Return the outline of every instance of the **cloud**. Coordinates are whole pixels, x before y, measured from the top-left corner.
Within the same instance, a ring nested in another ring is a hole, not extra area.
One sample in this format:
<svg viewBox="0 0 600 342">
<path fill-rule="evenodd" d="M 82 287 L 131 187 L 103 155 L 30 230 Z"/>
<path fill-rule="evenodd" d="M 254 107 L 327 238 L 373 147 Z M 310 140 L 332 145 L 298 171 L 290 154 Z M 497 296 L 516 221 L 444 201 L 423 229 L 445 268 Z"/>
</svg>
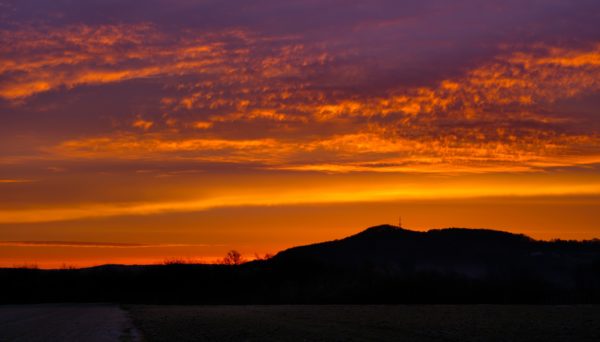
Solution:
<svg viewBox="0 0 600 342">
<path fill-rule="evenodd" d="M 336 184 L 323 185 L 318 187 L 287 184 L 285 188 L 268 189 L 264 187 L 250 186 L 236 193 L 220 194 L 213 194 L 204 198 L 192 198 L 184 200 L 157 200 L 141 202 L 80 204 L 47 208 L 40 207 L 24 209 L 0 210 L 0 224 L 33 223 L 76 220 L 99 217 L 133 216 L 185 212 L 195 212 L 227 207 L 283 206 L 307 204 L 314 204 L 372 202 L 381 202 L 397 200 L 459 199 L 511 196 L 516 197 L 581 195 L 595 195 L 600 193 L 600 182 L 595 178 L 584 182 L 558 180 L 551 184 L 514 179 L 507 181 L 468 183 L 468 185 L 459 182 L 447 183 L 432 180 L 428 183 L 385 181 L 376 184 L 370 183 L 357 184 L 352 186 Z"/>
<path fill-rule="evenodd" d="M 193 122 L 193 127 L 197 129 L 208 129 L 212 127 L 213 125 L 213 123 L 212 122 L 202 121 L 195 121 L 197 122 Z"/>
<path fill-rule="evenodd" d="M 161 109 L 168 114 L 151 120 L 138 116 L 132 127 L 154 131 L 142 134 L 121 130 L 112 134 L 67 140 L 45 150 L 55 158 L 118 159 L 133 161 L 147 159 L 167 162 L 174 158 L 206 162 L 263 165 L 266 169 L 323 171 L 422 172 L 446 172 L 451 169 L 462 172 L 532 171 L 561 166 L 577 166 L 598 163 L 600 138 L 593 125 L 581 125 L 588 119 L 553 108 L 561 101 L 595 94 L 600 91 L 600 43 L 577 50 L 538 45 L 515 51 L 511 49 L 455 78 L 440 80 L 435 86 L 390 89 L 382 96 L 351 96 L 339 99 L 319 90 L 307 90 L 294 93 L 272 87 L 253 93 L 264 82 L 262 78 L 249 78 L 247 85 L 243 83 L 228 84 L 227 93 L 212 82 L 181 87 L 182 97 L 166 97 L 161 100 Z M 241 97 L 225 95 L 239 92 Z"/>
<path fill-rule="evenodd" d="M 209 37 L 205 39 L 193 37 L 174 46 L 170 42 L 169 37 L 160 32 L 150 23 L 93 26 L 82 24 L 60 28 L 33 26 L 21 26 L 15 30 L 0 30 L 0 40 L 3 44 L 0 73 L 5 79 L 0 86 L 0 96 L 8 100 L 17 100 L 29 97 L 42 92 L 59 89 L 71 89 L 78 86 L 116 83 L 133 79 L 180 75 L 189 73 L 201 74 L 210 70 L 212 64 L 219 60 L 220 47 L 212 43 L 216 38 Z M 237 35 L 234 31 L 221 34 L 226 37 Z"/>
<path fill-rule="evenodd" d="M 201 244 L 140 244 L 124 243 L 102 242 L 89 242 L 67 241 L 0 241 L 0 246 L 11 247 L 59 247 L 82 248 L 158 248 L 181 247 L 197 247 L 208 246 Z"/>
<path fill-rule="evenodd" d="M 141 119 L 143 118 L 139 117 L 132 123 L 132 127 L 141 129 L 146 131 L 150 129 L 154 124 L 152 121 Z"/>
<path fill-rule="evenodd" d="M 553 172 L 560 168 L 583 169 L 600 164 L 600 122 L 597 111 L 600 88 L 600 34 L 597 1 L 548 0 L 544 1 L 374 1 L 370 2 L 314 1 L 264 1 L 259 4 L 238 0 L 226 1 L 148 0 L 141 9 L 136 1 L 25 0 L 13 3 L 0 16 L 0 145 L 3 184 L 23 179 L 42 179 L 31 186 L 40 202 L 52 200 L 49 195 L 71 189 L 64 197 L 81 198 L 78 185 L 133 173 L 138 177 L 184 178 L 183 172 L 214 174 L 328 174 L 431 174 L 439 175 Z M 160 201 L 127 197 L 127 201 L 117 201 L 104 193 L 103 204 L 87 203 L 37 211 L 3 211 L 4 221 L 57 220 L 153 213 L 174 210 L 192 211 L 221 206 L 271 204 L 259 194 L 235 197 L 236 189 L 215 197 L 187 200 L 171 198 Z M 331 201 L 396 198 L 413 193 L 340 192 L 333 188 Z M 296 193 L 272 202 L 319 201 L 315 194 Z M 2 196 L 23 200 L 4 202 L 22 208 L 26 192 Z M 47 173 L 48 164 L 64 172 Z"/>
<path fill-rule="evenodd" d="M 453 137 L 442 137 L 426 139 L 386 138 L 383 132 L 338 135 L 323 139 L 300 141 L 290 141 L 270 139 L 240 140 L 214 139 L 185 139 L 157 134 L 144 137 L 130 135 L 69 141 L 65 142 L 52 151 L 60 158 L 81 158 L 91 160 L 151 160 L 167 162 L 175 156 L 179 159 L 200 162 L 251 164 L 258 168 L 319 171 L 319 165 L 331 165 L 323 170 L 387 172 L 423 172 L 427 173 L 446 172 L 454 168 L 455 172 L 535 171 L 540 169 L 561 166 L 581 166 L 600 162 L 600 155 L 595 148 L 589 148 L 600 144 L 600 138 L 584 135 L 556 136 L 530 131 L 530 135 L 504 141 L 487 141 L 483 137 L 478 140 L 479 130 L 465 131 L 463 141 Z"/>
</svg>

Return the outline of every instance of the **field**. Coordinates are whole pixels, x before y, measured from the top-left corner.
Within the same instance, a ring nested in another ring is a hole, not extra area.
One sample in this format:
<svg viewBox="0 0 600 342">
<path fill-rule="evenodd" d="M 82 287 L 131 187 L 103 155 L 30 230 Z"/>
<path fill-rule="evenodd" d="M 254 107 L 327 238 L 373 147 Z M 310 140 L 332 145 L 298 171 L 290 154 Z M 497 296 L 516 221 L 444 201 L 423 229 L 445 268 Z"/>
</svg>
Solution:
<svg viewBox="0 0 600 342">
<path fill-rule="evenodd" d="M 136 330 L 131 324 L 128 315 L 118 305 L 110 304 L 40 304 L 38 305 L 0 305 L 0 342 L 46 342 L 50 341 L 71 342 L 105 342 L 118 341 L 125 342 L 129 341 L 134 342 L 140 340 Z"/>
<path fill-rule="evenodd" d="M 293 306 L 158 306 L 136 305 L 121 307 L 109 304 L 46 304 L 42 305 L 20 305 L 0 306 L 0 341 L 107 341 L 366 341 L 544 341 L 600 341 L 600 306 L 491 306 L 487 305 L 455 306 L 371 306 L 353 305 Z"/>
<path fill-rule="evenodd" d="M 486 305 L 460 306 L 329 306 L 133 306 L 127 307 L 135 324 L 148 342 L 157 341 L 455 341 L 600 341 L 600 306 L 490 306 Z"/>
</svg>

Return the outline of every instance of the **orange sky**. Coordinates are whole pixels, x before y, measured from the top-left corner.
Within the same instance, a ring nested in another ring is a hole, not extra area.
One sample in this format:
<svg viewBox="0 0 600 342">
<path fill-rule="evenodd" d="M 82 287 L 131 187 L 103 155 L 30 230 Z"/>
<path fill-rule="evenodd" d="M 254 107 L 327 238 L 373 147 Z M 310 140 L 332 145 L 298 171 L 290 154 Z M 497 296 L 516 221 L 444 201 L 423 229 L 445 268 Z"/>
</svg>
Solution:
<svg viewBox="0 0 600 342">
<path fill-rule="evenodd" d="M 542 238 L 588 239 L 600 236 L 600 115 L 600 31 L 597 26 L 598 5 L 557 0 L 548 2 L 463 0 L 451 3 L 376 0 L 342 5 L 336 1 L 264 1 L 260 6 L 234 0 L 227 5 L 202 1 L 151 1 L 143 8 L 132 0 L 103 5 L 87 0 L 77 5 L 64 1 L 29 0 L 22 2 L 0 1 L 0 157 L 0 266 L 29 265 L 44 267 L 79 266 L 109 263 L 156 263 L 173 257 L 210 262 L 235 248 L 249 258 L 296 245 L 347 236 L 374 224 L 395 223 L 401 214 L 406 227 L 420 230 L 452 226 L 502 229 Z"/>
</svg>

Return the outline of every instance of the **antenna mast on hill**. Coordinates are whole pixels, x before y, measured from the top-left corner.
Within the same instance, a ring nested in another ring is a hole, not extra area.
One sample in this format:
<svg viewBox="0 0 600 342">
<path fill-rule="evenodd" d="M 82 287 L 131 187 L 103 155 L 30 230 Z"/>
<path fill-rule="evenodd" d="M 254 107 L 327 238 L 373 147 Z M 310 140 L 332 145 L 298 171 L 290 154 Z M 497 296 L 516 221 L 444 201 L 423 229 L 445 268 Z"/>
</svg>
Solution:
<svg viewBox="0 0 600 342">
<path fill-rule="evenodd" d="M 398 228 L 402 228 L 402 217 L 400 216 L 399 215 Z"/>
</svg>

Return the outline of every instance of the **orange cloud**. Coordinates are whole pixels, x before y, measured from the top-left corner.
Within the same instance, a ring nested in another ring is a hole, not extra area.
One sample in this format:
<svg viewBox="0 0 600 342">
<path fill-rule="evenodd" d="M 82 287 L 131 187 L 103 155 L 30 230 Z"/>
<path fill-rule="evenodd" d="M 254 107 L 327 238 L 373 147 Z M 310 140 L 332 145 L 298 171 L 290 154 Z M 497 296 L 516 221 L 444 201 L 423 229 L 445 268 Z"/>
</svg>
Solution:
<svg viewBox="0 0 600 342">
<path fill-rule="evenodd" d="M 60 247 L 83 248 L 155 248 L 164 247 L 162 248 L 179 247 L 207 246 L 203 244 L 148 244 L 126 243 L 100 242 L 90 242 L 68 241 L 0 241 L 0 246 L 13 247 Z"/>
<path fill-rule="evenodd" d="M 591 135 L 550 135 L 543 132 L 528 132 L 529 136 L 488 141 L 484 138 L 478 141 L 479 130 L 464 131 L 465 139 L 451 136 L 430 138 L 410 139 L 398 137 L 386 137 L 386 131 L 376 131 L 338 135 L 327 138 L 294 140 L 272 139 L 250 139 L 184 138 L 157 133 L 143 135 L 125 134 L 109 137 L 101 137 L 67 141 L 49 151 L 59 158 L 115 159 L 135 160 L 140 159 L 166 160 L 174 157 L 196 161 L 238 163 L 258 163 L 269 169 L 283 169 L 303 171 L 347 172 L 354 171 L 389 172 L 422 172 L 426 173 L 449 172 L 471 172 L 532 171 L 544 168 L 564 166 L 579 166 L 600 163 L 600 154 L 597 149 L 588 150 L 590 146 L 600 146 L 600 137 Z M 324 163 L 319 160 L 329 161 Z"/>
<path fill-rule="evenodd" d="M 0 39 L 4 44 L 0 50 L 4 54 L 0 61 L 0 74 L 13 74 L 4 84 L 0 85 L 0 97 L 10 100 L 17 100 L 43 92 L 63 87 L 70 88 L 82 85 L 111 83 L 160 75 L 177 75 L 189 73 L 204 73 L 218 58 L 218 45 L 206 41 L 190 40 L 179 46 L 173 47 L 165 44 L 165 37 L 151 25 L 147 24 L 124 25 L 107 25 L 96 27 L 82 25 L 72 26 L 60 29 L 22 27 L 19 31 L 0 31 Z"/>
<path fill-rule="evenodd" d="M 501 169 L 526 171 L 557 166 L 577 166 L 597 162 L 600 143 L 597 132 L 569 129 L 574 118 L 558 114 L 548 115 L 545 105 L 600 90 L 600 44 L 583 49 L 569 49 L 538 45 L 505 52 L 452 78 L 440 80 L 431 86 L 399 87 L 366 94 L 325 90 L 304 73 L 334 67 L 337 60 L 347 53 L 299 43 L 290 37 L 265 37 L 240 30 L 232 30 L 203 35 L 185 32 L 177 40 L 149 24 L 92 26 L 78 25 L 45 31 L 24 26 L 18 31 L 0 31 L 0 38 L 3 42 L 0 72 L 8 80 L 0 85 L 0 97 L 20 102 L 40 92 L 96 84 L 109 84 L 137 78 L 158 77 L 178 79 L 167 87 L 169 94 L 161 97 L 158 110 L 169 113 L 164 132 L 155 122 L 138 116 L 129 126 L 146 131 L 153 129 L 155 134 L 124 132 L 67 140 L 48 150 L 57 158 L 162 159 L 175 155 L 179 158 L 208 161 L 261 163 L 270 169 L 317 170 L 327 171 L 424 172 L 455 170 L 481 172 Z M 257 124 L 251 139 L 247 138 L 241 124 Z M 267 53 L 250 53 L 274 42 Z"/>
<path fill-rule="evenodd" d="M 132 126 L 136 128 L 141 128 L 139 129 L 147 130 L 151 128 L 154 124 L 152 121 L 141 119 L 143 118 L 138 117 L 133 123 Z"/>
<path fill-rule="evenodd" d="M 202 121 L 197 121 L 193 123 L 193 127 L 197 129 L 207 129 L 212 127 L 214 125 L 210 122 Z"/>
<path fill-rule="evenodd" d="M 489 179 L 485 181 L 470 180 L 449 182 L 438 179 L 417 179 L 413 178 L 385 179 L 348 184 L 336 179 L 329 179 L 321 184 L 297 182 L 287 184 L 283 178 L 271 177 L 269 184 L 280 186 L 267 187 L 262 184 L 250 184 L 233 192 L 226 189 L 209 189 L 214 191 L 201 198 L 192 198 L 176 200 L 152 199 L 119 203 L 79 203 L 75 205 L 0 210 L 0 223 L 30 223 L 75 220 L 93 217 L 107 217 L 202 211 L 216 208 L 254 206 L 283 206 L 307 204 L 374 202 L 381 202 L 398 200 L 457 199 L 510 196 L 515 197 L 542 196 L 595 195 L 600 194 L 600 179 L 596 176 L 584 180 L 555 177 L 551 181 L 514 178 L 504 179 Z M 283 184 L 273 183 L 284 180 Z M 191 191 L 188 184 L 187 191 Z"/>
</svg>

